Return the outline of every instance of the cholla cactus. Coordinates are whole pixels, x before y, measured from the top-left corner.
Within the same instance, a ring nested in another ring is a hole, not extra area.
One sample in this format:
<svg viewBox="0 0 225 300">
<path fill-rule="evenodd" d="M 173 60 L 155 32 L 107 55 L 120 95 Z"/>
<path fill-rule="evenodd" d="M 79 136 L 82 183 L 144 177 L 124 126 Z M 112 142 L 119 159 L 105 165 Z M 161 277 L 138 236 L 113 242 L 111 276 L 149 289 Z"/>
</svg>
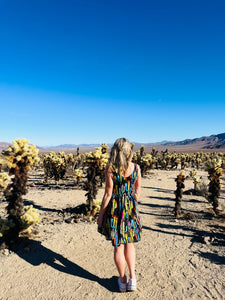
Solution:
<svg viewBox="0 0 225 300">
<path fill-rule="evenodd" d="M 146 154 L 145 153 L 144 151 L 145 149 L 144 145 L 141 145 L 140 150 L 140 155 L 141 157 Z"/>
<path fill-rule="evenodd" d="M 209 188 L 208 193 L 209 191 L 208 199 L 211 204 L 212 202 L 214 212 L 217 213 L 219 212 L 217 210 L 219 203 L 218 199 L 220 195 L 221 185 L 221 180 L 220 178 L 223 174 L 222 167 L 221 169 L 222 161 L 221 159 L 211 158 L 213 159 L 210 159 L 205 163 L 206 169 L 207 170 L 209 175 L 208 177 L 210 182 L 209 183 Z"/>
<path fill-rule="evenodd" d="M 178 217 L 180 213 L 181 204 L 183 192 L 183 190 L 185 187 L 184 183 L 185 179 L 185 176 L 184 171 L 181 171 L 180 173 L 175 180 L 177 184 L 177 188 L 175 192 L 176 197 L 175 202 L 176 200 L 175 207 L 175 217 Z"/>
<path fill-rule="evenodd" d="M 32 232 L 30 230 L 30 226 L 34 225 L 40 222 L 40 220 L 41 220 L 38 212 L 37 209 L 33 208 L 33 206 L 31 205 L 29 206 L 25 206 L 24 209 L 24 214 L 20 217 L 21 221 L 21 225 L 22 231 L 27 231 L 28 233 Z"/>
<path fill-rule="evenodd" d="M 196 176 L 197 175 L 197 171 L 198 170 L 194 169 L 190 171 L 190 177 L 193 179 L 194 187 L 195 190 L 198 190 L 198 184 L 201 182 L 200 177 Z"/>
<path fill-rule="evenodd" d="M 15 226 L 15 225 L 12 220 L 4 219 L 0 218 L 0 238 L 8 234 L 6 233 Z"/>
<path fill-rule="evenodd" d="M 78 186 L 84 176 L 84 174 L 82 170 L 78 169 L 77 168 L 74 172 L 74 177 L 76 180 Z"/>
<path fill-rule="evenodd" d="M 9 171 L 9 175 L 13 175 L 12 182 L 9 184 L 4 192 L 4 195 L 8 203 L 7 209 L 8 215 L 8 220 L 14 223 L 16 226 L 8 231 L 8 238 L 13 239 L 18 237 L 19 233 L 22 229 L 21 217 L 24 213 L 24 208 L 22 196 L 27 193 L 27 189 L 28 171 L 32 165 L 39 162 L 38 151 L 34 145 L 29 145 L 29 140 L 23 139 L 19 139 L 13 142 L 13 146 L 8 146 L 8 150 L 2 152 L 6 159 L 8 164 Z"/>
<path fill-rule="evenodd" d="M 102 154 L 101 147 L 99 147 L 94 149 L 96 150 L 94 151 L 86 154 L 85 165 L 86 163 L 87 167 L 86 183 L 84 189 L 88 192 L 84 195 L 87 196 L 87 200 L 88 210 L 92 212 L 93 206 L 93 201 L 96 197 L 98 189 L 98 182 L 97 177 L 101 177 L 105 170 L 106 166 L 108 162 L 109 155 L 107 152 Z"/>
<path fill-rule="evenodd" d="M 141 175 L 144 176 L 149 168 L 151 168 L 152 164 L 153 161 L 152 156 L 151 154 L 146 154 L 142 156 L 141 156 L 139 164 L 140 164 L 141 171 Z"/>
<path fill-rule="evenodd" d="M 74 159 L 72 154 L 67 155 L 63 152 L 61 152 L 57 154 L 54 152 L 50 152 L 50 153 L 44 156 L 43 164 L 44 168 L 45 176 L 45 182 L 47 183 L 49 178 L 53 178 L 55 179 L 55 183 L 58 184 L 60 179 L 61 179 L 65 176 L 68 165 L 74 163 Z"/>
<path fill-rule="evenodd" d="M 103 154 L 106 153 L 108 148 L 109 148 L 107 144 L 106 143 L 102 143 L 101 146 L 101 150 Z"/>
<path fill-rule="evenodd" d="M 0 174 L 0 192 L 2 188 L 2 190 L 6 189 L 6 187 L 7 187 L 10 180 L 11 179 L 9 175 L 5 172 L 1 173 Z"/>
</svg>

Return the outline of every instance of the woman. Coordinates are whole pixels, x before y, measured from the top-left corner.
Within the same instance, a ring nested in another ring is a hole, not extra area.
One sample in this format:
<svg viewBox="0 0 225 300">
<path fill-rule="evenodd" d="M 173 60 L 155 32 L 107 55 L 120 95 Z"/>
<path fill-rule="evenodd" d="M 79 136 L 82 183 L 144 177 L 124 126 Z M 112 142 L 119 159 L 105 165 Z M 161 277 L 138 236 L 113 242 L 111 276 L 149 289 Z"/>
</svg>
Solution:
<svg viewBox="0 0 225 300">
<path fill-rule="evenodd" d="M 106 238 L 111 240 L 114 247 L 114 260 L 119 273 L 118 284 L 121 292 L 130 291 L 136 291 L 135 262 L 135 253 L 134 242 L 140 241 L 142 228 L 139 217 L 136 209 L 137 201 L 139 198 L 141 186 L 141 174 L 139 166 L 131 162 L 132 156 L 132 151 L 131 146 L 128 140 L 124 138 L 116 139 L 111 151 L 108 167 L 106 171 L 106 183 L 104 196 L 102 202 L 101 208 L 97 222 L 98 226 L 98 231 L 106 236 Z M 127 263 L 130 278 L 128 282 L 125 273 L 126 263 Z"/>
</svg>

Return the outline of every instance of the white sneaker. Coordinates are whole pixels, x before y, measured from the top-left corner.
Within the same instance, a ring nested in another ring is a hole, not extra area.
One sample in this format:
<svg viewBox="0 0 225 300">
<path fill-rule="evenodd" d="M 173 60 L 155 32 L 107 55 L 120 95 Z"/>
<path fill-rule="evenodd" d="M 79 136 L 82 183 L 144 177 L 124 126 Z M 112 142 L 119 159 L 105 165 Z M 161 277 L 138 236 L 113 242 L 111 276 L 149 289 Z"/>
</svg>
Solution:
<svg viewBox="0 0 225 300">
<path fill-rule="evenodd" d="M 129 279 L 129 281 L 127 285 L 127 291 L 136 291 L 136 279 L 131 279 L 133 278 Z"/>
<path fill-rule="evenodd" d="M 127 288 L 127 283 L 125 282 L 126 283 L 122 283 L 120 277 L 118 279 L 118 284 L 120 292 L 126 292 Z"/>
</svg>

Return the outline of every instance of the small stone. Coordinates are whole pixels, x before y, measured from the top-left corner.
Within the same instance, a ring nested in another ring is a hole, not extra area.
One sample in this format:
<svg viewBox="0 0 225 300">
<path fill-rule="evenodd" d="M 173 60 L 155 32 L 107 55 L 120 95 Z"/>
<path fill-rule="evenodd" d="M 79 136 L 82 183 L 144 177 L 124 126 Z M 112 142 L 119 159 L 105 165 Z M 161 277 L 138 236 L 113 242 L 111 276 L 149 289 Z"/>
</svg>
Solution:
<svg viewBox="0 0 225 300">
<path fill-rule="evenodd" d="M 9 249 L 4 249 L 3 252 L 4 255 L 8 256 L 10 253 L 9 254 Z"/>
<path fill-rule="evenodd" d="M 74 221 L 73 217 L 69 217 L 71 218 L 66 219 L 65 222 L 68 223 L 72 223 Z"/>
</svg>

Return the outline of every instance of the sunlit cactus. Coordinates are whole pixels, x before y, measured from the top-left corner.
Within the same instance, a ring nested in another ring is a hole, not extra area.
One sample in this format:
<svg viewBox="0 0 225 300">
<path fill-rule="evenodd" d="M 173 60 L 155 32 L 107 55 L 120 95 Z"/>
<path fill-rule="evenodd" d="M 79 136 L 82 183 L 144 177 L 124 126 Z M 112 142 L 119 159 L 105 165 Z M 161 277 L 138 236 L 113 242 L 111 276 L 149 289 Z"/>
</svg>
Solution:
<svg viewBox="0 0 225 300">
<path fill-rule="evenodd" d="M 194 188 L 197 192 L 198 188 L 198 184 L 201 182 L 200 177 L 197 176 L 197 171 L 198 170 L 194 169 L 190 171 L 190 176 L 193 180 L 194 186 Z"/>
<path fill-rule="evenodd" d="M 140 156 L 143 157 L 141 156 L 145 155 L 145 149 L 144 145 L 141 145 L 140 150 Z"/>
<path fill-rule="evenodd" d="M 27 193 L 27 188 L 28 172 L 31 166 L 32 165 L 39 162 L 38 151 L 34 145 L 29 145 L 29 140 L 23 139 L 19 139 L 14 141 L 12 146 L 8 146 L 8 150 L 2 152 L 7 161 L 10 176 L 13 176 L 11 182 L 4 191 L 4 195 L 8 203 L 7 209 L 8 217 L 8 221 L 12 224 L 13 222 L 14 227 L 9 229 L 7 234 L 7 238 L 14 239 L 18 237 L 21 230 L 23 230 L 23 226 L 21 218 L 24 214 L 24 206 L 22 196 Z"/>
<path fill-rule="evenodd" d="M 185 168 L 186 156 L 185 154 L 182 154 L 180 158 L 181 164 L 181 169 L 184 169 Z"/>
<path fill-rule="evenodd" d="M 133 152 L 133 150 L 135 145 L 132 141 L 131 143 L 131 148 Z"/>
<path fill-rule="evenodd" d="M 106 153 L 108 148 L 109 148 L 107 144 L 106 143 L 102 143 L 101 146 L 101 150 L 103 154 Z"/>
<path fill-rule="evenodd" d="M 176 153 L 173 153 L 171 156 L 170 165 L 171 163 L 171 169 L 177 169 L 180 162 L 180 159 Z"/>
<path fill-rule="evenodd" d="M 221 159 L 211 158 L 213 159 L 210 159 L 205 163 L 206 169 L 207 170 L 209 175 L 208 177 L 210 182 L 209 181 L 209 186 L 208 193 L 209 191 L 208 199 L 211 204 L 212 202 L 214 212 L 217 214 L 218 213 L 219 199 L 221 187 L 221 180 L 220 178 L 223 174 L 222 167 L 221 169 L 222 161 Z"/>
<path fill-rule="evenodd" d="M 44 157 L 43 164 L 45 176 L 45 183 L 48 183 L 48 179 L 50 178 L 54 178 L 55 179 L 55 183 L 58 184 L 60 179 L 63 179 L 66 173 L 66 172 L 68 165 L 74 163 L 74 159 L 72 154 L 67 155 L 63 152 L 61 152 L 57 154 L 54 152 L 49 152 L 51 153 L 45 155 Z"/>
<path fill-rule="evenodd" d="M 31 205 L 29 206 L 25 206 L 24 209 L 24 214 L 20 217 L 21 227 L 21 231 L 25 231 L 29 233 L 31 232 L 31 231 L 30 227 L 40 222 L 41 219 L 37 210 Z"/>
<path fill-rule="evenodd" d="M 77 185 L 79 185 L 79 184 L 84 176 L 84 174 L 82 170 L 78 169 L 77 168 L 74 172 L 74 177 L 76 180 Z"/>
<path fill-rule="evenodd" d="M 184 171 L 181 171 L 180 173 L 175 180 L 176 182 L 177 188 L 175 192 L 176 197 L 175 200 L 175 207 L 174 211 L 175 213 L 175 217 L 178 217 L 180 214 L 181 202 L 182 200 L 183 190 L 185 187 L 184 183 L 185 179 L 185 176 Z"/>
<path fill-rule="evenodd" d="M 107 164 L 108 162 L 109 155 L 106 151 L 106 153 L 102 153 L 102 149 L 103 148 L 99 147 L 94 149 L 96 150 L 94 151 L 86 154 L 85 163 L 87 167 L 86 183 L 85 184 L 84 189 L 88 192 L 84 195 L 87 196 L 87 201 L 88 209 L 91 213 L 93 209 L 93 203 L 94 199 L 96 199 L 98 188 L 98 182 L 99 182 L 98 178 L 101 178 L 102 172 L 104 172 Z"/>
<path fill-rule="evenodd" d="M 9 182 L 11 178 L 10 177 L 6 172 L 2 172 L 1 174 L 0 172 L 0 191 L 1 191 L 5 190 L 8 185 Z"/>
<path fill-rule="evenodd" d="M 142 177 L 146 174 L 147 170 L 151 168 L 152 166 L 153 161 L 152 156 L 151 154 L 146 154 L 142 156 L 141 156 L 139 164 L 141 169 L 141 173 Z"/>
<path fill-rule="evenodd" d="M 158 150 L 157 152 L 155 147 L 153 147 L 151 153 L 152 157 L 156 157 L 158 153 Z"/>
</svg>

